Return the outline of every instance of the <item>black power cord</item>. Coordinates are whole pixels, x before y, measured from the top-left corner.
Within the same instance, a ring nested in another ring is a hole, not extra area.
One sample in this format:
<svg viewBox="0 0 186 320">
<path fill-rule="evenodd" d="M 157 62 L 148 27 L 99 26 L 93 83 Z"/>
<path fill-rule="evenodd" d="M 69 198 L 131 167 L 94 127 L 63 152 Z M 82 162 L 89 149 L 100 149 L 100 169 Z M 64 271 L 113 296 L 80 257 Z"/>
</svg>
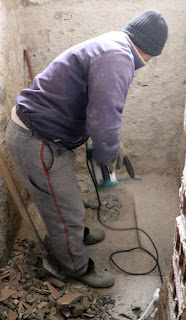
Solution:
<svg viewBox="0 0 186 320">
<path fill-rule="evenodd" d="M 117 231 L 128 231 L 135 230 L 137 231 L 138 247 L 136 247 L 129 249 L 118 250 L 113 252 L 110 256 L 110 259 L 115 266 L 121 271 L 127 274 L 132 275 L 146 275 L 152 272 L 157 267 L 158 269 L 161 282 L 163 285 L 163 279 L 159 263 L 159 255 L 156 247 L 153 241 L 149 235 L 143 229 L 139 228 L 137 222 L 136 209 L 134 208 L 135 219 L 136 223 L 136 227 L 130 228 L 114 228 L 110 226 L 109 226 L 102 221 L 100 216 L 101 202 L 97 186 L 94 175 L 90 168 L 88 156 L 88 145 L 86 142 L 86 161 L 87 167 L 94 185 L 97 197 L 98 203 L 97 214 L 98 220 L 102 226 L 110 230 Z M 135 273 L 129 272 L 120 267 L 114 260 L 113 257 L 118 254 L 120 253 L 124 253 L 134 251 L 136 250 L 141 250 L 148 254 L 149 255 L 154 259 L 155 263 L 154 267 L 150 270 L 146 272 L 142 273 Z M 150 241 L 154 248 L 156 253 L 155 257 L 151 252 L 141 246 L 139 235 L 139 231 L 145 234 Z"/>
</svg>

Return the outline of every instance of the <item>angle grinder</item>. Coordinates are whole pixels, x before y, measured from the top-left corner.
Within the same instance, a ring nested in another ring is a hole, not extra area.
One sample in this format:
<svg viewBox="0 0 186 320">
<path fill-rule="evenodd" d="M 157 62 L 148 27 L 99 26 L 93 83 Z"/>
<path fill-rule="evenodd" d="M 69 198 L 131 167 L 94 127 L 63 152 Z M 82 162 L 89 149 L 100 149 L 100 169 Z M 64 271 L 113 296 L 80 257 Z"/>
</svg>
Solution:
<svg viewBox="0 0 186 320">
<path fill-rule="evenodd" d="M 114 171 L 111 173 L 107 167 L 107 166 L 103 164 L 99 164 L 93 159 L 92 154 L 92 150 L 91 148 L 87 148 L 87 158 L 91 165 L 92 169 L 93 176 L 95 184 L 100 188 L 111 187 L 118 184 L 117 178 L 116 176 L 116 172 Z M 127 156 L 124 156 L 122 163 L 124 165 L 125 165 L 127 171 L 129 175 L 132 179 L 136 179 L 135 178 L 134 170 L 130 161 Z"/>
</svg>

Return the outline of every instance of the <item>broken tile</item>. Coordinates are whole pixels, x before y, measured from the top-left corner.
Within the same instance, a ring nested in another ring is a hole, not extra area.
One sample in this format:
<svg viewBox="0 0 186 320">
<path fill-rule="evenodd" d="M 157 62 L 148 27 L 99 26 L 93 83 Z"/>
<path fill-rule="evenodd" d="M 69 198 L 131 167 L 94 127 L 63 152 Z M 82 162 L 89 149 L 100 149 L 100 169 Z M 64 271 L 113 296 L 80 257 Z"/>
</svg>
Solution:
<svg viewBox="0 0 186 320">
<path fill-rule="evenodd" d="M 66 318 L 61 314 L 60 310 L 57 310 L 56 316 L 58 320 L 65 320 Z"/>
<path fill-rule="evenodd" d="M 73 289 L 73 288 L 78 289 L 82 289 L 84 286 L 81 284 L 74 284 L 70 287 Z"/>
<path fill-rule="evenodd" d="M 61 287 L 62 289 L 65 285 L 66 284 L 62 281 L 54 277 L 49 277 L 48 280 L 49 283 L 60 289 Z"/>
<path fill-rule="evenodd" d="M 5 274 L 3 273 L 8 272 L 6 268 L 0 268 L 0 275 Z"/>
<path fill-rule="evenodd" d="M 63 294 L 56 289 L 48 282 L 46 282 L 47 285 L 49 290 L 50 290 L 51 293 L 55 300 L 56 299 L 57 299 Z"/>
<path fill-rule="evenodd" d="M 15 292 L 12 296 L 13 299 L 18 299 L 19 295 L 18 297 L 18 291 L 16 289 Z"/>
<path fill-rule="evenodd" d="M 29 317 L 30 315 L 36 311 L 36 309 L 31 310 L 33 309 L 29 309 L 25 311 L 23 315 L 24 320 L 25 319 Z"/>
<path fill-rule="evenodd" d="M 96 315 L 96 314 L 95 310 L 94 312 L 91 308 L 87 310 L 86 313 L 88 317 L 91 317 Z"/>
<path fill-rule="evenodd" d="M 16 307 L 12 302 L 8 300 L 6 303 L 6 304 L 8 307 L 9 308 L 12 310 L 16 309 Z"/>
<path fill-rule="evenodd" d="M 45 316 L 45 310 L 43 309 L 41 309 L 37 311 L 37 319 L 43 320 Z"/>
<path fill-rule="evenodd" d="M 14 267 L 19 273 L 20 271 L 22 275 L 24 273 L 22 268 L 21 265 L 16 262 L 14 265 Z"/>
<path fill-rule="evenodd" d="M 38 309 L 41 309 L 45 307 L 48 303 L 49 302 L 42 302 L 38 305 Z"/>
<path fill-rule="evenodd" d="M 55 307 L 53 307 L 49 309 L 50 314 L 54 315 L 55 317 L 57 310 Z"/>
<path fill-rule="evenodd" d="M 18 282 L 19 281 L 20 283 L 22 275 L 19 271 L 16 276 Z"/>
<path fill-rule="evenodd" d="M 24 263 L 24 258 L 20 258 L 22 259 L 19 259 L 18 263 L 19 265 L 23 265 Z"/>
<path fill-rule="evenodd" d="M 20 301 L 18 310 L 19 314 L 19 319 L 21 319 L 25 310 L 22 304 L 22 301 L 21 303 Z"/>
<path fill-rule="evenodd" d="M 15 312 L 10 309 L 9 308 L 8 316 L 8 320 L 13 320 L 17 319 L 18 316 L 17 316 L 16 312 Z"/>
<path fill-rule="evenodd" d="M 62 308 L 61 313 L 67 318 L 69 318 L 71 314 L 72 313 L 68 310 L 63 310 Z"/>
<path fill-rule="evenodd" d="M 25 291 L 23 290 L 19 290 L 18 292 L 18 296 L 21 297 L 24 295 Z M 19 287 L 19 289 L 20 289 L 20 288 Z"/>
<path fill-rule="evenodd" d="M 51 320 L 58 320 L 58 318 L 57 317 L 53 315 L 49 315 L 48 319 Z"/>
<path fill-rule="evenodd" d="M 44 294 L 50 294 L 50 291 L 49 290 L 41 289 L 40 289 L 36 287 L 31 287 L 30 290 L 33 290 L 39 293 Z"/>
<path fill-rule="evenodd" d="M 25 286 L 23 286 L 25 290 L 29 290 L 32 284 L 32 280 L 28 280 L 24 285 Z"/>
<path fill-rule="evenodd" d="M 13 302 L 15 305 L 19 304 L 20 301 L 18 299 L 14 299 Z M 13 296 L 12 295 L 12 297 L 13 297 Z"/>
<path fill-rule="evenodd" d="M 70 307 L 74 305 L 75 303 L 79 301 L 82 296 L 82 294 L 67 294 L 69 295 L 65 295 L 57 300 L 57 303 L 63 306 L 67 306 Z"/>
<path fill-rule="evenodd" d="M 52 295 L 51 293 L 48 297 L 48 300 L 52 302 L 56 301 L 55 300 Z"/>
<path fill-rule="evenodd" d="M 95 304 L 97 300 L 96 296 L 95 299 L 94 297 L 91 303 L 91 305 L 95 305 Z"/>
<path fill-rule="evenodd" d="M 28 261 L 29 264 L 33 266 L 36 266 L 38 262 L 38 256 L 32 251 L 31 250 L 30 255 Z"/>
<path fill-rule="evenodd" d="M 28 249 L 30 250 L 30 245 L 27 243 L 25 243 L 24 246 Z"/>
<path fill-rule="evenodd" d="M 25 309 L 24 308 L 22 302 L 21 303 L 20 301 L 18 310 L 19 312 L 19 319 L 20 317 L 21 319 L 20 314 L 23 314 Z"/>
<path fill-rule="evenodd" d="M 3 289 L 2 288 L 1 294 L 0 301 L 4 301 L 15 293 L 15 290 L 12 290 L 6 287 Z"/>
<path fill-rule="evenodd" d="M 86 313 L 81 314 L 85 317 L 92 318 L 96 317 L 95 316 L 95 313 L 94 315 L 92 314 Z"/>
<path fill-rule="evenodd" d="M 84 296 L 86 297 L 83 297 L 82 302 L 83 305 L 85 310 L 89 309 L 90 305 L 90 301 L 89 301 L 88 297 Z"/>
<path fill-rule="evenodd" d="M 21 256 L 22 255 L 20 251 L 15 251 L 14 254 L 16 256 Z"/>
<path fill-rule="evenodd" d="M 0 276 L 0 280 L 1 280 L 8 277 L 16 274 L 16 270 L 12 269 L 13 270 L 7 271 L 3 274 Z"/>
<path fill-rule="evenodd" d="M 29 301 L 33 299 L 33 298 L 32 294 L 28 294 L 26 297 L 26 301 L 29 302 L 31 302 Z"/>
<path fill-rule="evenodd" d="M 16 245 L 15 243 L 13 247 L 15 251 L 22 251 L 22 252 L 26 249 L 24 247 L 17 244 Z"/>
<path fill-rule="evenodd" d="M 22 301 L 22 305 L 27 309 L 31 308 L 30 307 L 30 304 L 27 303 Z"/>
<path fill-rule="evenodd" d="M 76 317 L 81 315 L 85 310 L 84 306 L 80 303 L 79 302 L 77 303 L 73 306 L 72 314 L 76 319 Z"/>
<path fill-rule="evenodd" d="M 21 278 L 20 282 L 23 284 L 27 281 L 26 280 L 25 278 Z"/>
</svg>

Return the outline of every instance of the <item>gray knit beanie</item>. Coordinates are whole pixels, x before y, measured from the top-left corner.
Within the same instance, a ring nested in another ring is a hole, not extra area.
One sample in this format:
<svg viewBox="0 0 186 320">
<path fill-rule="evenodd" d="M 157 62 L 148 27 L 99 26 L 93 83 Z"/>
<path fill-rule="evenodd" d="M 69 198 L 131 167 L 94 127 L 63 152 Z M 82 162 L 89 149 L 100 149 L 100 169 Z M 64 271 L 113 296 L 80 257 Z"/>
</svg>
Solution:
<svg viewBox="0 0 186 320">
<path fill-rule="evenodd" d="M 143 51 L 143 52 L 152 56 L 156 56 L 160 55 L 163 48 L 167 39 L 168 31 L 168 27 L 166 22 L 161 13 L 153 9 L 143 12 L 130 21 L 123 31 L 127 33 L 133 43 Z"/>
</svg>

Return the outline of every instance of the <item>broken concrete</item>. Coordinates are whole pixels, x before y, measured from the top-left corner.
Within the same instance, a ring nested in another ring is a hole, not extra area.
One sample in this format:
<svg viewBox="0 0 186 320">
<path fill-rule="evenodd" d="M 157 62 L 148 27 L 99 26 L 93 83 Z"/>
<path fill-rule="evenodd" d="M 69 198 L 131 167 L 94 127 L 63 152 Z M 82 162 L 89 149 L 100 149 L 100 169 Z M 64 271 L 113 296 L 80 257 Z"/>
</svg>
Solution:
<svg viewBox="0 0 186 320">
<path fill-rule="evenodd" d="M 30 263 L 29 257 L 35 247 L 35 243 L 33 241 L 23 240 L 17 240 L 14 246 L 14 250 L 11 255 L 12 256 L 6 268 L 4 269 L 0 269 L 1 274 L 0 293 L 0 300 L 1 304 L 0 311 L 0 319 L 4 320 L 7 316 L 11 319 L 21 318 L 26 319 L 51 319 L 62 320 L 70 317 L 74 318 L 81 317 L 78 319 L 87 319 L 94 318 L 98 316 L 105 320 L 104 314 L 105 314 L 114 307 L 115 301 L 114 299 L 107 296 L 103 297 L 94 292 L 85 285 L 77 283 L 75 280 L 62 283 L 62 288 L 59 287 L 60 281 L 50 276 L 50 274 L 44 270 L 39 261 L 35 267 Z M 51 285 L 50 281 L 57 284 L 57 289 Z M 19 247 L 20 251 L 17 251 Z"/>
</svg>

